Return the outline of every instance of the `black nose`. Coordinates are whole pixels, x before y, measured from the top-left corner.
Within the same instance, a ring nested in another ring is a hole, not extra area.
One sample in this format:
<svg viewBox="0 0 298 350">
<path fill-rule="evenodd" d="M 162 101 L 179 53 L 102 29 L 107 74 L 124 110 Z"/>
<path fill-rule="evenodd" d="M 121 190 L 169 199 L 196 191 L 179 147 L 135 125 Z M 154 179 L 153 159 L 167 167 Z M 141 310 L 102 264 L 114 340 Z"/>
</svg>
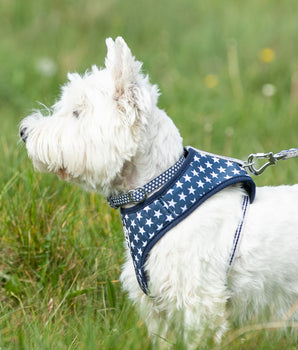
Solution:
<svg viewBox="0 0 298 350">
<path fill-rule="evenodd" d="M 27 137 L 28 139 L 27 128 L 24 128 L 20 130 L 20 136 L 24 143 L 26 143 Z"/>
</svg>

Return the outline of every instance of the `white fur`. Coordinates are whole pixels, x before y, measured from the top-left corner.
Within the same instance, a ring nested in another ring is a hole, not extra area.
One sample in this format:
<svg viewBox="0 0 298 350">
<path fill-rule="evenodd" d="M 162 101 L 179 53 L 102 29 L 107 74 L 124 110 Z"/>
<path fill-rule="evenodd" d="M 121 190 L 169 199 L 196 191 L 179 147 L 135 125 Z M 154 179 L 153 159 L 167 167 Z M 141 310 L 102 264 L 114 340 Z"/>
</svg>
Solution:
<svg viewBox="0 0 298 350">
<path fill-rule="evenodd" d="M 272 317 L 282 318 L 298 298 L 298 186 L 285 186 L 257 188 L 255 201 L 249 207 L 242 233 L 242 237 L 232 270 L 227 276 L 227 263 L 235 231 L 241 216 L 242 190 L 237 186 L 230 187 L 213 196 L 163 237 L 153 248 L 146 263 L 146 268 L 152 298 L 144 295 L 138 285 L 129 252 L 121 276 L 122 283 L 130 298 L 137 304 L 150 332 L 165 337 L 183 330 L 186 342 L 198 342 L 206 330 L 211 330 L 219 338 L 228 328 L 231 321 L 262 320 L 269 307 Z M 141 63 L 135 60 L 123 39 L 119 37 L 115 41 L 107 39 L 106 67 L 102 69 L 95 67 L 84 75 L 68 74 L 69 81 L 62 89 L 61 98 L 44 117 L 39 110 L 21 122 L 21 132 L 27 148 L 28 154 L 37 170 L 56 173 L 64 179 L 78 183 L 92 191 L 96 191 L 106 196 L 122 193 L 145 184 L 176 162 L 183 152 L 182 140 L 177 129 L 169 117 L 157 107 L 158 90 L 141 72 Z"/>
</svg>

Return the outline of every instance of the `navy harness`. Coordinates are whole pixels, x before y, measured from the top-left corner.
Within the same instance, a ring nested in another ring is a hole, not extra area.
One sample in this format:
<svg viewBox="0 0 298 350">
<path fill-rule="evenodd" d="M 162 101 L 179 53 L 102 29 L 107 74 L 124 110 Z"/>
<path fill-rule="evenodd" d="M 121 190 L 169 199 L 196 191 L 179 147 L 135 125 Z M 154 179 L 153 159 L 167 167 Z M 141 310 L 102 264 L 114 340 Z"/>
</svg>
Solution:
<svg viewBox="0 0 298 350">
<path fill-rule="evenodd" d="M 210 197 L 221 190 L 233 184 L 241 183 L 248 195 L 244 197 L 243 208 L 243 217 L 244 217 L 249 196 L 250 203 L 253 202 L 255 194 L 255 185 L 252 179 L 241 164 L 220 156 L 208 154 L 190 147 L 185 148 L 184 161 L 172 178 L 160 189 L 151 196 L 140 203 L 130 208 L 121 208 L 121 216 L 126 240 L 131 253 L 137 279 L 140 286 L 144 293 L 149 294 L 147 278 L 144 268 L 147 257 L 154 244 L 168 231 L 196 209 L 201 204 Z M 231 264 L 234 256 L 243 222 L 243 219 L 237 229 L 234 240 L 233 250 L 229 259 L 229 264 Z"/>
</svg>

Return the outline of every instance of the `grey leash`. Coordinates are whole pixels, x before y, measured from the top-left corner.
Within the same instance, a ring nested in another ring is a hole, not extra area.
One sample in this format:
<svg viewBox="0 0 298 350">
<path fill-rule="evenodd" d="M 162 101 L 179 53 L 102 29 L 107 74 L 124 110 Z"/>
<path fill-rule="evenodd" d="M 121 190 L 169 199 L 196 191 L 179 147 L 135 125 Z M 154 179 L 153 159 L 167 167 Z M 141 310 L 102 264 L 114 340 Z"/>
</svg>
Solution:
<svg viewBox="0 0 298 350">
<path fill-rule="evenodd" d="M 262 153 L 250 154 L 248 157 L 247 161 L 246 161 L 241 164 L 245 167 L 247 167 L 250 172 L 254 175 L 259 175 L 263 173 L 266 168 L 277 163 L 277 161 L 281 160 L 285 160 L 291 158 L 298 157 L 298 148 L 292 148 L 288 150 L 283 150 L 279 153 L 273 154 L 273 152 L 266 153 Z M 256 168 L 254 159 L 268 159 L 268 161 L 260 167 Z"/>
</svg>

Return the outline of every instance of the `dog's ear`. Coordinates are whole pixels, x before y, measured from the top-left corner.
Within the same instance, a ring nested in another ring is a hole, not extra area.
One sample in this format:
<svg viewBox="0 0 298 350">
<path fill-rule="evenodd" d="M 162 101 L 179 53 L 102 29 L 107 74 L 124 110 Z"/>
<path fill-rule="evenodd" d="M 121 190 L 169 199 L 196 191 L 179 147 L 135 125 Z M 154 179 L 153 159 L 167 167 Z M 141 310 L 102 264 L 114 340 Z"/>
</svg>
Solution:
<svg viewBox="0 0 298 350">
<path fill-rule="evenodd" d="M 114 92 L 114 98 L 118 104 L 118 108 L 122 113 L 127 114 L 127 112 L 131 112 L 131 108 L 137 108 L 136 96 L 138 93 L 140 80 L 144 78 L 141 72 L 142 62 L 136 61 L 129 48 L 122 37 L 117 37 L 115 42 L 110 38 L 106 39 L 107 51 L 107 55 L 105 61 L 106 68 L 110 71 L 114 82 L 115 91 Z"/>
<path fill-rule="evenodd" d="M 111 38 L 106 39 L 107 51 L 107 56 L 105 62 L 107 68 L 111 73 L 115 81 L 116 87 L 117 92 L 120 93 L 132 84 L 136 84 L 138 76 L 140 72 L 142 66 L 141 62 L 136 61 L 129 48 L 125 42 L 122 37 L 117 37 L 114 43 Z"/>
</svg>

